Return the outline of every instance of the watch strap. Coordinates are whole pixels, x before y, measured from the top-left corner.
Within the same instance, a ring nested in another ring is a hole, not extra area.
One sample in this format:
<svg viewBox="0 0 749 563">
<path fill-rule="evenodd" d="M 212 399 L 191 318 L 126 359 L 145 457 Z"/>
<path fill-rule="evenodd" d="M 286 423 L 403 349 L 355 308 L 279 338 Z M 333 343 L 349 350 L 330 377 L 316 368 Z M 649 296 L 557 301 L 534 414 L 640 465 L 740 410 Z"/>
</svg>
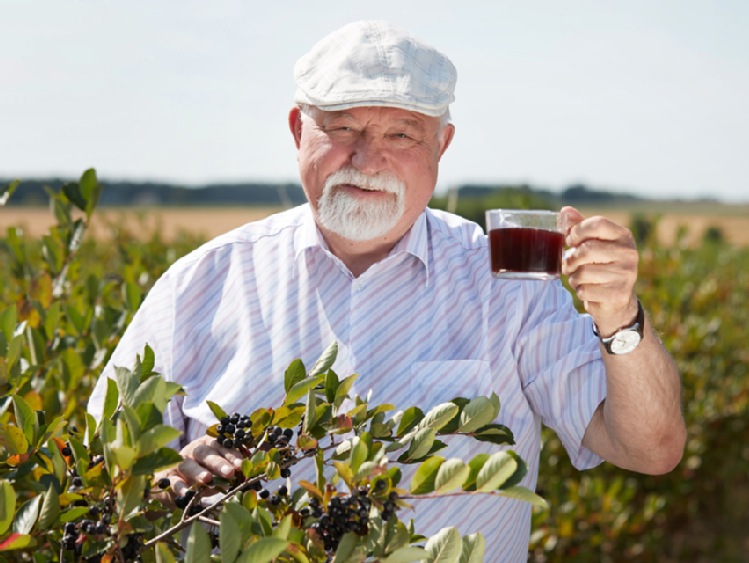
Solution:
<svg viewBox="0 0 749 563">
<path fill-rule="evenodd" d="M 620 354 L 632 351 L 641 342 L 644 335 L 644 328 L 645 320 L 644 309 L 639 299 L 637 301 L 637 313 L 634 323 L 629 326 L 620 328 L 610 337 L 602 337 L 596 324 L 593 321 L 593 333 L 597 336 L 607 352 L 610 354 Z M 616 342 L 622 339 L 624 333 L 636 333 L 639 338 L 636 343 L 625 351 L 619 351 L 614 347 Z"/>
</svg>

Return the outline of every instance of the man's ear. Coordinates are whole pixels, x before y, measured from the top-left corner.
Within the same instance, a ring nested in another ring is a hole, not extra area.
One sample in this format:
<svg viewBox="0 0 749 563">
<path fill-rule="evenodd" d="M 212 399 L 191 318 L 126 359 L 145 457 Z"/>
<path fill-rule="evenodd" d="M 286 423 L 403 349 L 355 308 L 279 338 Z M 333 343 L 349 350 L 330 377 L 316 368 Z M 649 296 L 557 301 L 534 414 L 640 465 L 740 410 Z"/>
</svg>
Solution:
<svg viewBox="0 0 749 563">
<path fill-rule="evenodd" d="M 297 149 L 300 148 L 302 129 L 302 116 L 300 108 L 298 106 L 294 106 L 289 112 L 288 121 L 289 128 L 294 138 L 294 141 Z"/>
<path fill-rule="evenodd" d="M 448 124 L 441 128 L 440 135 L 440 157 L 442 157 L 447 149 L 451 143 L 455 133 L 455 128 L 453 124 Z"/>
</svg>

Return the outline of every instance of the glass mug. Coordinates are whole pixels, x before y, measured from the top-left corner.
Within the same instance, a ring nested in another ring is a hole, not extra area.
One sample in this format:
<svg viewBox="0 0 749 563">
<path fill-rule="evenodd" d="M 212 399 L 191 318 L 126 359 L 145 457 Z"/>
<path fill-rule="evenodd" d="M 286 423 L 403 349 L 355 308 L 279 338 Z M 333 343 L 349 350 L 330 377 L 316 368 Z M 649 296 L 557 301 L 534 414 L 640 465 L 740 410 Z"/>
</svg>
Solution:
<svg viewBox="0 0 749 563">
<path fill-rule="evenodd" d="M 492 275 L 499 278 L 546 280 L 559 278 L 561 271 L 562 254 L 564 243 L 564 231 L 560 221 L 560 212 L 540 210 L 491 209 L 486 211 L 486 223 L 489 245 L 491 268 Z"/>
</svg>

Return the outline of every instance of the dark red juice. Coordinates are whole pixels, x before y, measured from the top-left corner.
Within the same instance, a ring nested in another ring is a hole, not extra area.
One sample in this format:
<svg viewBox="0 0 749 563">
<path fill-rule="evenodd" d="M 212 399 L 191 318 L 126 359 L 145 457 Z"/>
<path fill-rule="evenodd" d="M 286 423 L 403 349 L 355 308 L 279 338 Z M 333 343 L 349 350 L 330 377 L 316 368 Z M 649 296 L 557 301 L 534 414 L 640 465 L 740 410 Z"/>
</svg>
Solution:
<svg viewBox="0 0 749 563">
<path fill-rule="evenodd" d="M 564 240 L 562 233 L 542 229 L 528 228 L 502 228 L 490 230 L 489 235 L 490 239 L 491 269 L 494 274 L 505 272 L 521 272 L 544 273 L 555 276 L 561 272 L 561 259 Z"/>
</svg>

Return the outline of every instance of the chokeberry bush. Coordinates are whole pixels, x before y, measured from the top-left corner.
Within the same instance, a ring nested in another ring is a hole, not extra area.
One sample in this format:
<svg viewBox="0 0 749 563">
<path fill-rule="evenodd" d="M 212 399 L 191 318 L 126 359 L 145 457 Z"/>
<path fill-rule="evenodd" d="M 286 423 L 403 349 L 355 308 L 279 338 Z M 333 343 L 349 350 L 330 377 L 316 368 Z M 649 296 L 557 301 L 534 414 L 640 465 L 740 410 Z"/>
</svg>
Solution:
<svg viewBox="0 0 749 563">
<path fill-rule="evenodd" d="M 153 372 L 155 357 L 147 347 L 131 367 L 119 367 L 107 386 L 102 420 L 94 420 L 85 410 L 90 391 L 144 295 L 166 265 L 150 263 L 154 255 L 176 255 L 157 240 L 136 244 L 113 226 L 111 245 L 95 244 L 85 239 L 101 188 L 93 169 L 48 195 L 57 223 L 40 241 L 27 240 L 21 227 L 10 227 L 0 241 L 0 519 L 0 561 L 132 562 L 213 561 L 478 561 L 483 560 L 483 539 L 479 533 L 463 537 L 452 527 L 426 538 L 418 533 L 418 513 L 409 510 L 410 522 L 404 517 L 412 499 L 461 494 L 504 495 L 543 506 L 544 500 L 518 485 L 527 465 L 507 447 L 513 442 L 510 430 L 493 422 L 499 411 L 498 397 L 456 398 L 425 413 L 414 406 L 403 411 L 349 393 L 356 374 L 340 379 L 332 369 L 337 349 L 334 343 L 309 371 L 298 359 L 286 369 L 284 403 L 244 413 L 225 413 L 220 405 L 210 404 L 217 422 L 206 431 L 224 446 L 242 452 L 243 468 L 231 481 L 215 477 L 210 488 L 194 486 L 184 495 L 171 495 L 169 480 L 156 474 L 182 461 L 174 447 L 179 431 L 163 424 L 162 414 L 170 399 L 184 390 Z M 459 433 L 495 445 L 492 453 L 465 460 L 440 457 L 444 444 L 440 437 Z M 1 206 L 18 186 L 15 182 L 0 191 Z M 404 478 L 404 465 L 413 466 L 412 477 Z M 298 470 L 306 463 L 309 476 Z"/>
<path fill-rule="evenodd" d="M 271 414 L 225 413 L 242 424 L 231 431 L 218 407 L 215 436 L 240 444 L 249 460 L 237 482 L 219 482 L 215 491 L 195 489 L 168 505 L 160 502 L 163 483 L 152 476 L 175 459 L 167 441 L 171 429 L 158 429 L 163 401 L 175 388 L 138 392 L 139 403 L 131 402 L 128 389 L 163 385 L 149 375 L 150 352 L 115 381 L 118 400 L 106 432 L 86 415 L 86 402 L 100 371 L 150 286 L 173 261 L 203 241 L 190 232 L 168 241 L 157 230 L 134 233 L 128 225 L 93 216 L 101 186 L 94 170 L 86 170 L 79 180 L 48 189 L 49 205 L 57 223 L 42 237 L 30 238 L 5 205 L 25 184 L 0 184 L 0 562 L 44 561 L 115 561 L 201 561 L 217 542 L 225 559 L 261 561 L 285 545 L 277 559 L 301 561 L 327 558 L 337 539 L 338 562 L 365 550 L 379 525 L 383 539 L 394 535 L 406 543 L 386 560 L 405 561 L 430 540 L 417 537 L 419 513 L 404 510 L 414 495 L 439 494 L 454 460 L 441 460 L 442 450 L 407 465 L 424 477 L 425 489 L 411 490 L 413 478 L 395 478 L 406 464 L 398 460 L 420 441 L 416 437 L 396 446 L 430 414 L 408 429 L 415 411 L 372 413 L 377 406 L 370 404 L 338 423 L 336 432 L 316 435 L 331 426 L 333 407 L 346 413 L 357 407 L 340 405 L 322 393 L 326 382 L 314 383 L 284 407 L 298 415 L 312 388 L 316 418 L 280 421 L 285 408 L 276 404 Z M 637 289 L 649 315 L 680 368 L 689 439 L 683 462 L 669 476 L 641 476 L 606 464 L 582 473 L 573 468 L 559 439 L 545 428 L 539 470 L 539 492 L 550 507 L 534 509 L 528 561 L 549 563 L 557 561 L 744 561 L 749 550 L 749 441 L 749 354 L 745 339 L 749 322 L 749 248 L 712 240 L 693 248 L 680 240 L 666 247 L 654 236 L 642 241 Z M 446 529 L 431 545 L 458 546 L 457 531 Z M 307 535 L 308 556 L 295 548 L 300 533 Z M 310 377 L 297 367 L 290 371 L 295 385 Z M 436 432 L 432 446 L 453 429 L 448 424 Z M 250 545 L 236 543 L 252 533 L 257 540 Z M 320 455 L 323 459 L 320 484 L 315 470 Z M 416 524 L 395 521 L 413 514 Z M 341 395 L 347 394 L 345 378 L 338 383 Z M 484 494 L 456 487 L 456 494 Z M 488 207 L 488 200 L 474 204 L 474 210 Z M 254 424 L 247 439 L 246 416 Z M 382 425 L 393 421 L 390 438 Z M 311 479 L 302 466 L 313 463 Z M 253 474 L 264 461 L 266 472 Z M 345 467 L 358 467 L 350 478 Z M 425 431 L 424 449 L 432 437 Z"/>
</svg>

